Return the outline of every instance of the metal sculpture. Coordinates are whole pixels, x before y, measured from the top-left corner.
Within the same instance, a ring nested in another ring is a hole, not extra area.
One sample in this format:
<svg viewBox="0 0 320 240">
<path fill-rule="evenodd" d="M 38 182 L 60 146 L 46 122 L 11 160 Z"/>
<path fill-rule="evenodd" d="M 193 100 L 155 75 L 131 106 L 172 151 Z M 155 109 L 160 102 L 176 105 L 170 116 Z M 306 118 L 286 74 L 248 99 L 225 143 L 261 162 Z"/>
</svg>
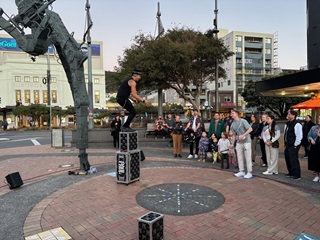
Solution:
<svg viewBox="0 0 320 240">
<path fill-rule="evenodd" d="M 72 93 L 76 112 L 77 122 L 77 148 L 79 149 L 80 167 L 80 171 L 87 171 L 91 168 L 88 159 L 88 154 L 85 152 L 88 147 L 88 126 L 87 122 L 89 101 L 86 89 L 83 64 L 87 57 L 84 53 L 81 52 L 80 47 L 71 34 L 67 30 L 59 15 L 48 8 L 55 0 L 16 0 L 15 2 L 18 8 L 18 15 L 10 17 L 0 7 L 0 28 L 15 38 L 19 47 L 25 52 L 33 56 L 43 55 L 47 52 L 50 45 L 54 45 L 64 68 Z M 31 33 L 27 35 L 24 31 L 25 28 L 31 29 Z"/>
</svg>

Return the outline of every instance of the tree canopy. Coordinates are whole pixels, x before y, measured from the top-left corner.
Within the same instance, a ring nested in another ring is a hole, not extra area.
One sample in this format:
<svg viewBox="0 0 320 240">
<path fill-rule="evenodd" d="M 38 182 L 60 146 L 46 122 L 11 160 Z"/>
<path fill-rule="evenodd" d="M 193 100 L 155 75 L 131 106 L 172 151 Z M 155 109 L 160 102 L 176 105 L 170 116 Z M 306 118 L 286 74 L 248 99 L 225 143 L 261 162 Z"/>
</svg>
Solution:
<svg viewBox="0 0 320 240">
<path fill-rule="evenodd" d="M 259 111 L 266 111 L 266 109 L 268 109 L 281 119 L 285 119 L 287 115 L 287 111 L 289 110 L 291 106 L 303 101 L 307 100 L 306 99 L 301 97 L 265 97 L 261 95 L 255 91 L 255 82 L 251 80 L 246 83 L 242 96 L 247 103 L 247 107 L 257 107 L 258 112 Z"/>
<path fill-rule="evenodd" d="M 139 34 L 135 36 L 133 45 L 125 50 L 122 58 L 118 60 L 119 64 L 117 71 L 123 75 L 130 75 L 133 68 L 139 68 L 144 72 L 141 82 L 138 84 L 140 89 L 155 90 L 159 88 L 165 89 L 174 88 L 180 97 L 192 103 L 194 107 L 198 108 L 200 94 L 208 82 L 214 81 L 216 59 L 220 65 L 233 55 L 223 44 L 221 40 L 215 38 L 211 30 L 204 33 L 188 28 L 175 28 L 167 31 L 162 37 L 156 39 L 149 35 Z M 219 66 L 219 78 L 225 77 L 225 70 Z M 192 91 L 187 87 L 192 86 Z"/>
</svg>

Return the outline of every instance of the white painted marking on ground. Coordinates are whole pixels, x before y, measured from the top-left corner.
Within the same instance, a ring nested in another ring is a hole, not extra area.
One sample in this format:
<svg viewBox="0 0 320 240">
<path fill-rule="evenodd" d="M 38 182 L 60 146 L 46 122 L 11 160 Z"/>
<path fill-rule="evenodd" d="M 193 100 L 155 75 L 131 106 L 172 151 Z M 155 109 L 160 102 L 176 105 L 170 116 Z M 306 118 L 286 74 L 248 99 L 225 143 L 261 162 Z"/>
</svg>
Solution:
<svg viewBox="0 0 320 240">
<path fill-rule="evenodd" d="M 8 138 L 0 138 L 0 141 L 8 141 L 10 139 Z"/>
<path fill-rule="evenodd" d="M 31 140 L 33 144 L 37 146 L 38 145 L 42 145 L 35 139 L 29 139 Z"/>
</svg>

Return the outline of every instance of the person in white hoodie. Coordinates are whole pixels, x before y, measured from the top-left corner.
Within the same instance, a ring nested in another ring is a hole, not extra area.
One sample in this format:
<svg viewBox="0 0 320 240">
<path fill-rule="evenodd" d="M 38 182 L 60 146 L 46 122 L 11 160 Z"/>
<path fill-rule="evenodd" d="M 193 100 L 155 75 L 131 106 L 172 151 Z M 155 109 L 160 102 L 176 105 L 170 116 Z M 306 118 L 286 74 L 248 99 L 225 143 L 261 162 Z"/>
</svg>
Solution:
<svg viewBox="0 0 320 240">
<path fill-rule="evenodd" d="M 278 174 L 278 165 L 279 147 L 280 129 L 278 125 L 276 123 L 275 119 L 273 115 L 268 115 L 266 119 L 268 125 L 263 135 L 263 140 L 265 144 L 266 155 L 268 166 L 267 170 L 262 173 L 266 175 Z"/>
</svg>

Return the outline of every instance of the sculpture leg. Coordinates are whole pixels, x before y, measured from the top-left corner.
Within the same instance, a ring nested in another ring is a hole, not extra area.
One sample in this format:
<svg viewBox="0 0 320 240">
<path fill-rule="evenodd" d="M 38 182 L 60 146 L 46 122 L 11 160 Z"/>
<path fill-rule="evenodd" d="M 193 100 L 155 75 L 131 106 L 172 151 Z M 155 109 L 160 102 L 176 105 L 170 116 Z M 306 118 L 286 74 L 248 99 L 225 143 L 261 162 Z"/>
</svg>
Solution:
<svg viewBox="0 0 320 240">
<path fill-rule="evenodd" d="M 85 149 L 79 149 L 79 154 L 78 156 L 80 160 L 80 170 L 84 171 L 88 171 L 90 169 L 90 165 L 88 159 L 88 154 L 87 154 Z"/>
</svg>

